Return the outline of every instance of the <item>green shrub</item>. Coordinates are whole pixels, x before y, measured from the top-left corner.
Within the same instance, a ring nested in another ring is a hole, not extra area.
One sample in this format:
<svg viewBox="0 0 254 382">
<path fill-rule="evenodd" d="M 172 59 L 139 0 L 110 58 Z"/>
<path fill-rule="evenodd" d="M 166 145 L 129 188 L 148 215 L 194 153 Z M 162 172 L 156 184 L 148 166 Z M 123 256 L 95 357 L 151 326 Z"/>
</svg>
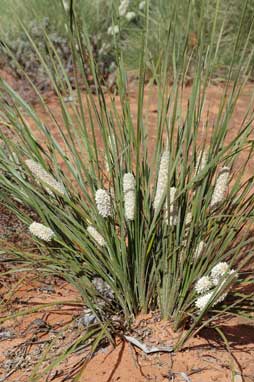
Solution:
<svg viewBox="0 0 254 382">
<path fill-rule="evenodd" d="M 75 87 L 75 81 L 73 77 L 73 66 L 72 57 L 68 40 L 68 35 L 67 30 L 71 23 L 70 11 L 67 6 L 65 10 L 61 0 L 54 2 L 43 1 L 38 4 L 39 2 L 31 0 L 20 3 L 15 0 L 11 0 L 10 4 L 1 4 L 4 9 L 2 16 L 2 24 L 0 34 L 0 43 L 1 66 L 10 70 L 18 78 L 25 80 L 24 71 L 41 91 L 49 90 L 51 84 L 48 80 L 47 74 L 38 56 L 31 46 L 30 38 L 33 40 L 45 57 L 46 57 L 49 42 L 53 44 L 61 63 L 69 77 L 71 85 Z M 106 16 L 106 25 L 103 26 L 104 18 L 98 16 L 98 9 L 106 13 L 109 8 L 109 4 L 105 6 L 104 2 L 97 0 L 91 4 L 87 2 L 82 2 L 81 12 L 79 12 L 79 19 L 82 24 L 83 16 L 85 13 L 86 25 L 86 32 L 89 36 L 94 58 L 98 66 L 98 75 L 105 81 L 114 69 L 114 59 L 111 45 L 103 32 L 107 30 L 108 19 Z M 86 62 L 87 53 L 83 45 L 82 50 L 87 77 L 90 77 L 89 66 Z M 57 60 L 53 63 L 47 58 L 47 65 L 58 65 Z M 45 30 L 47 34 L 48 43 L 42 37 Z M 15 19 L 13 23 L 9 26 L 9 18 Z M 60 67 L 54 69 L 55 72 L 61 72 Z M 22 24 L 26 26 L 26 31 L 22 28 Z M 28 86 L 27 82 L 24 86 Z"/>
<path fill-rule="evenodd" d="M 238 49 L 237 40 L 232 55 L 239 57 L 238 71 L 228 73 L 228 83 L 221 99 L 218 113 L 213 123 L 203 112 L 209 80 L 213 73 L 215 52 L 200 46 L 187 111 L 182 108 L 188 62 L 184 49 L 181 61 L 175 43 L 172 57 L 163 56 L 159 72 L 155 70 L 151 83 L 156 82 L 158 109 L 155 141 L 150 140 L 147 116 L 144 104 L 147 50 L 150 26 L 147 22 L 141 50 L 136 117 L 132 114 L 126 79 L 127 75 L 118 42 L 118 35 L 114 37 L 117 56 L 117 81 L 121 110 L 117 107 L 115 95 L 106 103 L 105 95 L 96 75 L 96 65 L 90 53 L 90 69 L 96 85 L 96 97 L 89 91 L 81 53 L 75 44 L 81 44 L 79 29 L 75 27 L 68 37 L 73 56 L 77 89 L 76 100 L 69 105 L 64 102 L 66 95 L 73 96 L 72 89 L 62 65 L 53 65 L 59 56 L 45 34 L 50 55 L 44 57 L 32 39 L 31 43 L 56 91 L 63 120 L 56 119 L 55 110 L 46 105 L 41 97 L 41 104 L 61 138 L 56 140 L 34 109 L 15 93 L 7 83 L 1 80 L 1 124 L 12 132 L 12 138 L 0 133 L 8 151 L 0 151 L 0 185 L 5 191 L 5 201 L 27 225 L 38 250 L 33 254 L 14 252 L 21 264 L 35 266 L 45 274 L 51 274 L 63 278 L 76 287 L 85 305 L 91 309 L 93 316 L 91 327 L 98 325 L 108 338 L 119 329 L 110 318 L 114 314 L 118 315 L 122 323 L 121 329 L 139 313 L 159 309 L 163 318 L 171 320 L 174 327 L 181 334 L 174 348 L 178 350 L 189 337 L 218 317 L 227 313 L 245 314 L 253 302 L 253 295 L 244 291 L 244 287 L 252 283 L 247 266 L 253 260 L 252 239 L 249 235 L 253 216 L 253 176 L 245 180 L 245 170 L 253 151 L 252 129 L 253 111 L 252 105 L 246 105 L 246 114 L 234 136 L 228 136 L 229 125 L 240 93 L 250 72 L 251 57 L 246 54 L 249 41 L 246 41 L 246 50 Z M 20 214 L 13 204 L 13 198 L 35 212 L 37 216 L 35 223 L 28 215 Z M 168 81 L 167 68 L 169 63 L 175 65 L 175 80 L 171 87 Z M 174 43 L 177 29 L 171 28 L 167 44 Z M 80 75 L 88 91 L 83 95 L 79 85 Z M 247 153 L 247 158 L 237 170 L 243 150 Z M 5 101 L 6 93 L 13 103 L 12 107 Z M 88 37 L 86 49 L 92 52 Z M 52 58 L 52 65 L 47 65 L 47 60 Z M 209 139 L 208 128 L 213 131 Z"/>
</svg>

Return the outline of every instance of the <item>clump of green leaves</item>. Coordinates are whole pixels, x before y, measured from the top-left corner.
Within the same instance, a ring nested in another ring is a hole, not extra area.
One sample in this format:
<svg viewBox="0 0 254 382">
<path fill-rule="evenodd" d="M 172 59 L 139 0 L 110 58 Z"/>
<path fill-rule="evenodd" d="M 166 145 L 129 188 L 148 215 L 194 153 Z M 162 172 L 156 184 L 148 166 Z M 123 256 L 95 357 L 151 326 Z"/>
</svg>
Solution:
<svg viewBox="0 0 254 382">
<path fill-rule="evenodd" d="M 144 96 L 149 90 L 145 85 L 149 24 L 147 22 L 140 57 L 140 68 L 137 95 L 137 113 L 133 116 L 123 56 L 114 35 L 118 60 L 117 65 L 118 104 L 115 95 L 106 99 L 102 86 L 98 81 L 97 71 L 88 37 L 86 43 L 96 95 L 91 93 L 83 63 L 81 32 L 76 23 L 69 36 L 69 41 L 73 59 L 76 90 L 75 102 L 66 105 L 65 95 L 73 95 L 72 87 L 63 65 L 58 66 L 62 72 L 56 73 L 55 59 L 61 64 L 59 53 L 44 34 L 50 54 L 45 56 L 31 38 L 31 43 L 45 70 L 57 95 L 63 121 L 56 118 L 55 111 L 41 99 L 41 105 L 58 134 L 57 140 L 33 108 L 14 92 L 6 82 L 1 81 L 1 123 L 15 135 L 15 140 L 0 133 L 9 153 L 0 152 L 0 185 L 5 189 L 5 203 L 17 213 L 30 230 L 39 250 L 37 254 L 15 252 L 19 260 L 27 265 L 36 266 L 46 274 L 62 277 L 76 287 L 84 303 L 94 314 L 97 323 L 102 329 L 101 336 L 116 333 L 117 329 L 109 318 L 115 313 L 123 323 L 130 324 L 133 316 L 159 308 L 162 317 L 171 320 L 175 330 L 188 329 L 174 346 L 177 350 L 193 333 L 225 313 L 247 314 L 254 296 L 245 292 L 243 287 L 252 283 L 247 266 L 253 260 L 252 239 L 249 234 L 253 216 L 253 176 L 245 178 L 245 171 L 253 152 L 253 142 L 251 138 L 253 115 L 252 101 L 246 108 L 246 112 L 241 124 L 233 137 L 228 135 L 229 125 L 240 93 L 250 73 L 250 58 L 241 50 L 237 77 L 231 68 L 216 118 L 211 122 L 204 110 L 209 79 L 214 69 L 214 56 L 209 47 L 200 47 L 194 79 L 186 110 L 183 106 L 188 59 L 188 51 L 180 58 L 176 43 L 173 47 L 171 59 L 166 53 L 159 71 L 155 69 L 152 81 L 158 85 L 150 90 L 158 103 L 157 122 L 152 128 L 156 139 L 150 140 L 149 114 L 145 112 Z M 36 225 L 29 216 L 16 210 L 12 202 L 14 198 L 37 214 Z M 173 86 L 169 86 L 167 70 L 170 59 L 175 66 L 175 80 Z M 197 305 L 197 299 L 211 289 L 215 293 Z M 7 92 L 15 107 L 10 107 L 4 100 Z M 168 43 L 176 38 L 175 29 L 169 29 L 170 37 Z M 87 92 L 81 92 L 80 79 L 81 77 Z M 233 55 L 238 53 L 238 39 L 236 39 Z M 247 160 L 241 161 L 243 151 L 247 153 Z M 145 16 L 149 18 L 149 5 Z"/>
</svg>

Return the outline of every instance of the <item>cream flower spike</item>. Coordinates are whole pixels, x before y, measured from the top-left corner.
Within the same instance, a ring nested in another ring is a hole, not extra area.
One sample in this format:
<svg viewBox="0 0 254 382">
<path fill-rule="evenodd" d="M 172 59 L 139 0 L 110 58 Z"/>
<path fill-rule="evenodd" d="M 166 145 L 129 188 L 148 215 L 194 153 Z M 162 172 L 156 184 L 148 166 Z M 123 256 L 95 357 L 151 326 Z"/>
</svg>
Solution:
<svg viewBox="0 0 254 382">
<path fill-rule="evenodd" d="M 44 183 L 47 185 L 55 191 L 60 194 L 63 195 L 65 194 L 65 189 L 62 183 L 59 182 L 41 166 L 41 164 L 31 159 L 27 159 L 26 161 L 25 159 L 25 163 L 36 179 Z M 53 195 L 53 194 L 52 190 L 47 187 L 45 187 L 46 191 L 51 195 Z"/>
<path fill-rule="evenodd" d="M 134 220 L 135 214 L 135 179 L 132 173 L 125 173 L 123 179 L 123 184 L 124 200 L 125 212 L 125 216 L 127 220 Z"/>
<path fill-rule="evenodd" d="M 55 234 L 54 233 L 51 229 L 51 228 L 44 226 L 44 225 L 37 222 L 34 222 L 29 226 L 29 230 L 32 234 L 38 238 L 47 242 L 50 242 Z"/>
<path fill-rule="evenodd" d="M 164 194 L 166 191 L 168 183 L 169 162 L 169 152 L 167 149 L 162 155 L 160 163 L 158 178 L 157 183 L 157 187 L 154 201 L 153 205 L 154 205 L 155 212 L 157 212 L 161 202 Z"/>
<path fill-rule="evenodd" d="M 222 202 L 225 196 L 227 190 L 228 184 L 229 173 L 230 171 L 229 167 L 223 167 L 219 172 L 216 182 L 210 205 L 210 207 L 213 207 Z"/>
<path fill-rule="evenodd" d="M 112 215 L 112 211 L 111 200 L 110 196 L 105 189 L 99 189 L 96 191 L 95 198 L 95 199 L 97 207 L 99 214 L 105 218 L 106 218 Z"/>
<path fill-rule="evenodd" d="M 95 242 L 98 242 L 96 243 L 100 245 L 98 246 L 102 246 L 102 247 L 106 245 L 106 242 L 101 234 L 92 226 L 88 226 L 87 229 L 87 231 L 92 238 L 93 238 Z"/>
<path fill-rule="evenodd" d="M 209 276 L 203 276 L 197 281 L 195 285 L 195 289 L 198 294 L 203 294 L 209 291 L 213 286 L 213 284 Z"/>
</svg>

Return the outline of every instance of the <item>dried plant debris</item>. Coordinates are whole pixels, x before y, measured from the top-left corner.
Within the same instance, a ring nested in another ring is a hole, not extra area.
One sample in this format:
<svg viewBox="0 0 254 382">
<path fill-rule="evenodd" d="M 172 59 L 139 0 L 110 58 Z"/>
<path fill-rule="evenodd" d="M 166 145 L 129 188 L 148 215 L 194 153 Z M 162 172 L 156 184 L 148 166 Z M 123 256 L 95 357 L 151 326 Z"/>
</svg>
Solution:
<svg viewBox="0 0 254 382">
<path fill-rule="evenodd" d="M 173 346 L 170 345 L 166 346 L 148 346 L 135 338 L 130 336 L 124 336 L 125 339 L 133 345 L 139 348 L 144 352 L 147 354 L 149 354 L 159 352 L 173 352 Z"/>
<path fill-rule="evenodd" d="M 182 381 L 189 382 L 191 382 L 190 378 L 188 377 L 186 373 L 182 372 L 176 372 L 170 371 L 167 377 L 169 381 L 175 381 L 175 379 L 178 375 L 180 377 Z"/>
<path fill-rule="evenodd" d="M 36 365 L 42 360 L 42 356 L 46 351 L 47 355 L 42 364 L 43 369 L 44 368 L 50 365 L 52 357 L 60 354 L 64 349 L 68 349 L 79 335 L 81 331 L 77 329 L 75 320 L 72 321 L 70 325 L 64 326 L 61 330 L 57 331 L 43 319 L 37 318 L 30 323 L 24 331 L 19 332 L 19 336 L 12 332 L 4 328 L 0 329 L 0 339 L 3 334 L 3 341 L 15 337 L 18 341 L 24 338 L 26 339 L 17 345 L 15 345 L 2 353 L 4 358 L 0 364 L 0 370 L 5 375 L 0 378 L 0 382 L 7 380 L 10 376 L 18 371 L 24 376 L 24 374 L 28 378 Z M 49 373 L 47 381 L 51 381 L 65 373 L 63 364 L 60 370 L 54 370 Z M 82 354 L 84 357 L 84 350 Z"/>
</svg>

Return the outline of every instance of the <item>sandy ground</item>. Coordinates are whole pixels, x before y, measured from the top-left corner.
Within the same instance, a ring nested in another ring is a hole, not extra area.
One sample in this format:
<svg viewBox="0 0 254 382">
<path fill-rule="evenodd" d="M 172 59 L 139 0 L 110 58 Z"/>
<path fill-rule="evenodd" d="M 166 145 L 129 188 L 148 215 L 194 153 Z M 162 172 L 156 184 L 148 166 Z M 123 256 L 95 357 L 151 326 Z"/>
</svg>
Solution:
<svg viewBox="0 0 254 382">
<path fill-rule="evenodd" d="M 180 353 L 157 353 L 148 355 L 119 338 L 115 350 L 110 344 L 100 348 L 82 372 L 80 382 L 107 382 L 111 381 L 134 382 L 152 381 L 156 382 L 169 381 L 184 381 L 199 382 L 208 381 L 237 382 L 254 380 L 254 323 L 238 318 L 230 319 L 218 325 L 228 339 L 229 350 L 215 329 L 203 329 L 197 337 L 188 341 Z M 38 275 L 34 274 L 34 278 L 17 280 L 5 277 L 2 282 L 0 292 L 5 301 L 5 307 L 2 311 L 2 317 L 15 312 L 19 312 L 45 304 L 53 304 L 42 311 L 31 313 L 23 317 L 17 317 L 12 320 L 8 320 L 0 325 L 0 376 L 3 378 L 10 374 L 6 381 L 27 382 L 35 364 L 46 354 L 43 364 L 43 371 L 50 364 L 53 357 L 68 347 L 77 338 L 85 332 L 84 326 L 80 324 L 83 310 L 76 291 L 63 281 L 52 279 L 38 281 Z M 149 346 L 168 345 L 173 343 L 176 335 L 172 331 L 170 323 L 159 319 L 158 312 L 138 317 L 133 326 L 133 335 Z M 53 372 L 44 374 L 40 381 L 64 381 L 67 375 L 72 372 L 74 366 L 86 358 L 88 352 L 84 349 L 71 356 L 68 360 L 57 366 Z M 47 350 L 50 343 L 52 348 Z"/>
<path fill-rule="evenodd" d="M 112 381 L 135 382 L 152 381 L 156 382 L 175 381 L 208 382 L 212 381 L 225 382 L 254 381 L 254 324 L 241 319 L 235 318 L 221 323 L 220 327 L 228 339 L 228 350 L 216 331 L 209 329 L 203 330 L 197 337 L 190 340 L 182 351 L 174 354 L 157 353 L 153 355 L 145 355 L 142 351 L 119 339 L 115 350 L 110 346 L 102 347 L 93 357 L 81 374 L 80 382 L 108 382 Z M 51 302 L 54 306 L 43 312 L 30 313 L 27 317 L 18 317 L 11 321 L 0 322 L 0 381 L 28 382 L 31 371 L 49 343 L 49 338 L 56 343 L 48 354 L 43 367 L 50 364 L 53 354 L 66 347 L 85 329 L 77 323 L 82 313 L 83 309 L 79 302 L 77 293 L 61 280 L 50 279 L 39 282 L 35 273 L 34 280 L 20 277 L 18 281 L 15 276 L 0 276 L 0 292 L 2 303 L 1 316 L 5 317 L 8 313 L 18 312 L 24 309 Z M 175 339 L 169 322 L 159 321 L 156 314 L 139 317 L 134 326 L 139 337 L 148 344 L 170 344 Z M 0 238 L 16 244 L 26 237 L 26 229 L 2 207 L 0 218 Z M 84 349 L 56 368 L 55 372 L 40 378 L 41 382 L 72 380 L 71 374 L 69 379 L 64 379 L 75 365 L 86 357 L 87 353 Z M 248 85 L 242 92 L 230 125 L 229 140 L 235 135 L 241 124 L 246 108 L 254 89 L 254 85 Z M 151 92 L 146 88 L 145 102 L 148 106 L 148 124 L 151 150 L 155 141 L 155 129 L 158 109 L 155 97 L 155 88 Z M 210 126 L 217 116 L 220 97 L 223 93 L 223 86 L 212 86 L 208 89 L 204 117 L 209 109 Z M 40 106 L 35 106 L 38 113 L 56 139 L 60 140 L 60 136 L 52 122 L 44 113 Z M 53 94 L 48 102 L 57 120 L 61 122 L 61 112 L 56 98 Z M 133 85 L 130 89 L 131 108 L 134 118 L 137 112 L 136 89 Z M 78 303 L 72 306 L 54 305 L 59 300 L 74 300 Z M 186 87 L 184 95 L 184 107 L 186 108 L 191 89 Z M 246 176 L 253 173 L 253 158 L 249 163 Z"/>
</svg>

